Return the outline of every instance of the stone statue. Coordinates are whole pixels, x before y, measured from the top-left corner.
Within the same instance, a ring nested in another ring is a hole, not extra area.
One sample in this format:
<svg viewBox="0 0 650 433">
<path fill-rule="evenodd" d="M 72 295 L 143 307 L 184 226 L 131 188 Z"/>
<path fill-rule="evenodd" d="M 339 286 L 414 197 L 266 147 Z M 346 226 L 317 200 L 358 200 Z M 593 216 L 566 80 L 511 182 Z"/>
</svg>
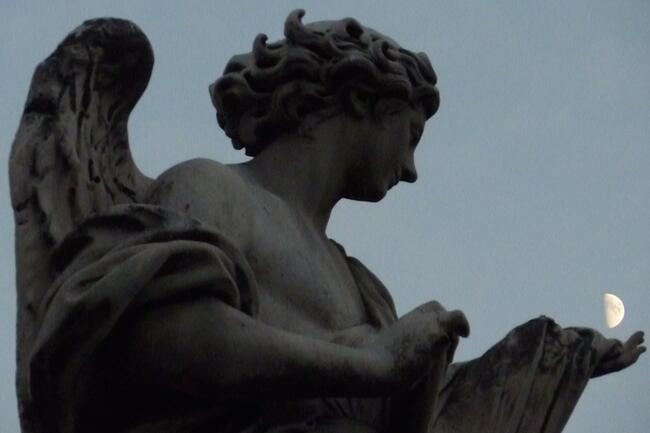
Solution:
<svg viewBox="0 0 650 433">
<path fill-rule="evenodd" d="M 303 11 L 293 11 L 285 21 L 285 40 L 268 45 L 264 35 L 257 36 L 251 53 L 233 57 L 210 91 L 219 123 L 235 146 L 254 158 L 233 166 L 202 159 L 177 164 L 153 181 L 139 172 L 131 159 L 127 137 L 127 117 L 146 87 L 154 60 L 148 40 L 132 22 L 115 19 L 92 19 L 73 31 L 36 70 L 10 158 L 11 199 L 15 210 L 18 301 L 17 387 L 23 433 L 406 432 L 560 432 L 589 378 L 629 367 L 643 351 L 643 333 L 636 333 L 624 344 L 583 328 L 564 329 L 542 316 L 516 328 L 478 360 L 452 364 L 457 341 L 470 333 L 464 313 L 430 302 L 398 318 L 389 292 L 375 276 L 325 235 L 330 212 L 340 199 L 378 201 L 399 181 L 414 182 L 417 178 L 413 154 L 426 122 L 439 108 L 436 76 L 426 56 L 405 50 L 391 39 L 350 19 L 302 24 Z"/>
</svg>

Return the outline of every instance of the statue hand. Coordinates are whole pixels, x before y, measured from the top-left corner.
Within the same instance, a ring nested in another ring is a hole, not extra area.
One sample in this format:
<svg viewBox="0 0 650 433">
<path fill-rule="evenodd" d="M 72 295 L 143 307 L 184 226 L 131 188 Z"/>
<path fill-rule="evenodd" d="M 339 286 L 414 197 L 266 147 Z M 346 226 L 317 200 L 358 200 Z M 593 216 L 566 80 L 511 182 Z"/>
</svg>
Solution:
<svg viewBox="0 0 650 433">
<path fill-rule="evenodd" d="M 641 330 L 636 332 L 624 343 L 617 339 L 608 339 L 596 331 L 592 331 L 594 334 L 592 345 L 596 352 L 597 365 L 592 375 L 592 378 L 619 371 L 628 367 L 635 363 L 639 357 L 647 348 L 641 345 L 644 341 L 644 334 Z"/>
<path fill-rule="evenodd" d="M 434 301 L 422 305 L 399 319 L 396 323 L 377 334 L 367 346 L 371 349 L 381 352 L 388 360 L 389 368 L 389 381 L 402 391 L 408 391 L 424 376 L 430 371 L 431 364 L 438 358 L 442 358 L 446 362 L 450 362 L 457 344 L 459 336 L 465 337 L 469 335 L 469 324 L 464 314 L 460 310 L 447 311 L 438 303 Z"/>
</svg>

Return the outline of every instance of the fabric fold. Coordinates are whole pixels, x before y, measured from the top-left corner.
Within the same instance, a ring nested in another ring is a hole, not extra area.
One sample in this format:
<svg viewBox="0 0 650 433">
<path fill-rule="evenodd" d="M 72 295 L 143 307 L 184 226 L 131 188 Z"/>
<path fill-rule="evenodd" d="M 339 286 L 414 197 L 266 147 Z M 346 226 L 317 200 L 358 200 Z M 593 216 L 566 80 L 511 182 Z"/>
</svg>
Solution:
<svg viewBox="0 0 650 433">
<path fill-rule="evenodd" d="M 514 329 L 503 339 L 482 356 L 474 360 L 455 365 L 449 371 L 450 376 L 440 395 L 439 405 L 435 410 L 432 433 L 454 432 L 475 433 L 557 433 L 561 432 L 593 372 L 594 366 L 590 332 L 579 333 L 569 329 L 563 329 L 549 318 L 541 317 L 532 320 Z"/>
<path fill-rule="evenodd" d="M 31 404 L 36 413 L 41 413 L 42 431 L 52 431 L 55 424 L 60 432 L 79 432 L 79 414 L 96 389 L 90 389 L 90 379 L 97 364 L 96 353 L 127 314 L 137 314 L 138 309 L 153 308 L 157 305 L 205 296 L 215 298 L 253 317 L 257 311 L 257 290 L 253 274 L 244 256 L 227 237 L 189 218 L 158 207 L 142 205 L 129 205 L 114 208 L 108 213 L 85 221 L 74 235 L 66 239 L 57 249 L 59 276 L 48 291 L 38 313 L 38 330 L 31 358 L 29 374 Z"/>
<path fill-rule="evenodd" d="M 38 433 L 88 433 L 83 420 L 93 415 L 88 405 L 120 403 L 126 408 L 131 400 L 110 389 L 112 385 L 103 376 L 102 357 L 111 352 L 106 343 L 124 322 L 156 307 L 196 300 L 202 297 L 217 299 L 252 317 L 256 317 L 258 309 L 258 287 L 246 257 L 228 237 L 198 221 L 156 206 L 127 204 L 86 220 L 57 247 L 53 267 L 58 275 L 37 310 L 38 328 L 29 366 L 30 411 L 39 414 Z M 548 318 L 540 317 L 516 328 L 478 359 L 450 365 L 441 391 L 432 400 L 430 433 L 560 433 L 594 369 L 590 332 L 561 328 Z M 274 423 L 275 412 L 291 414 L 293 401 L 253 402 L 245 407 L 188 401 L 178 406 L 171 398 L 164 411 L 153 401 L 151 418 L 144 416 L 121 428 L 105 431 L 136 433 L 247 433 L 296 432 L 305 433 L 391 433 L 391 426 L 401 426 L 402 420 L 391 419 L 393 403 L 404 396 L 385 396 L 374 398 L 324 398 L 296 402 L 309 413 L 285 423 Z M 359 330 L 378 333 L 398 320 L 390 293 L 373 273 L 336 243 L 346 260 L 365 306 L 367 321 Z M 366 337 L 357 333 L 349 339 L 361 344 Z"/>
</svg>

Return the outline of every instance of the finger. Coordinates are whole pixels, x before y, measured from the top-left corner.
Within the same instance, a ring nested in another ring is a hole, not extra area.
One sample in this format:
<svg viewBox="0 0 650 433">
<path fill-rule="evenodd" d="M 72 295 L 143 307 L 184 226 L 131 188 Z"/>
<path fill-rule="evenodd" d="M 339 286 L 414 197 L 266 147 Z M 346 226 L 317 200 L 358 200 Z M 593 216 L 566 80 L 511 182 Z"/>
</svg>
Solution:
<svg viewBox="0 0 650 433">
<path fill-rule="evenodd" d="M 633 360 L 632 361 L 629 365 L 637 361 L 641 354 L 642 354 L 648 349 L 644 346 L 637 346 L 631 353 L 633 354 L 629 357 Z"/>
<path fill-rule="evenodd" d="M 467 337 L 470 333 L 470 327 L 466 317 L 460 310 L 455 310 L 441 313 L 438 317 L 439 322 L 444 331 L 451 335 L 458 335 L 462 337 Z"/>
<path fill-rule="evenodd" d="M 641 331 L 637 331 L 631 336 L 629 338 L 625 343 L 624 346 L 624 350 L 626 349 L 630 349 L 636 347 L 640 345 L 644 342 L 644 333 Z"/>
</svg>

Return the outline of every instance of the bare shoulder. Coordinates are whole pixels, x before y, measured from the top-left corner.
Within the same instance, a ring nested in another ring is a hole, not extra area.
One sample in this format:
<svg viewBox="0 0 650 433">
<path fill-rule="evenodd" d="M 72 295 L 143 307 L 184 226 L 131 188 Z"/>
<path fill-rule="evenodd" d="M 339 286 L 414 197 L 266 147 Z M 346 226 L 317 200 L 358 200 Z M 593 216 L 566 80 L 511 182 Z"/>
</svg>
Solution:
<svg viewBox="0 0 650 433">
<path fill-rule="evenodd" d="M 246 229 L 253 218 L 254 202 L 250 186 L 235 170 L 228 166 L 209 159 L 193 159 L 176 165 L 162 173 L 153 183 L 147 192 L 147 202 L 165 207 L 180 212 L 209 224 L 235 238 L 240 238 L 246 233 Z"/>
</svg>

